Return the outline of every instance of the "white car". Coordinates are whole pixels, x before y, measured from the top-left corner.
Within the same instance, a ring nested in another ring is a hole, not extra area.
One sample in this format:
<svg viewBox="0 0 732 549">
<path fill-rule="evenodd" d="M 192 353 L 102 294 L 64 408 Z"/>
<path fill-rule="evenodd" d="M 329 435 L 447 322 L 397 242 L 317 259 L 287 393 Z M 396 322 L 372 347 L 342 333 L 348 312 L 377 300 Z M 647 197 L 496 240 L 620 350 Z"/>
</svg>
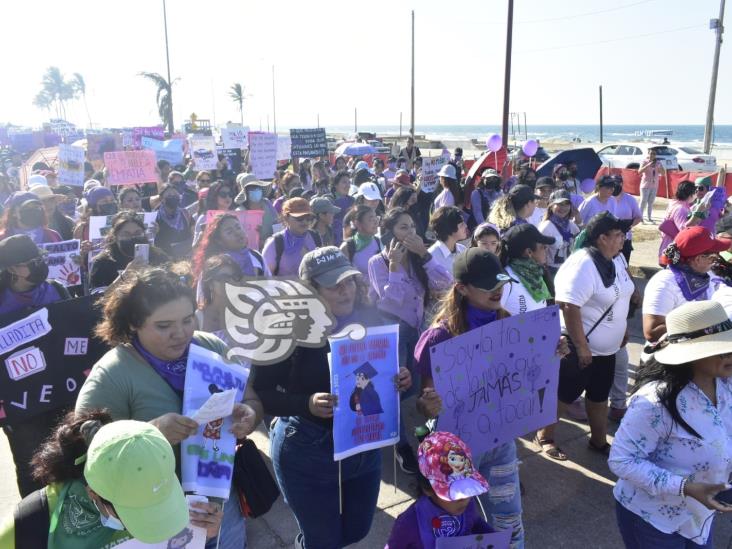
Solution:
<svg viewBox="0 0 732 549">
<path fill-rule="evenodd" d="M 669 147 L 669 150 L 674 151 L 678 160 L 679 170 L 687 172 L 699 172 L 718 171 L 716 157 L 706 154 L 692 147 L 683 146 L 681 147 Z"/>
<path fill-rule="evenodd" d="M 679 168 L 675 150 L 665 145 L 660 145 L 649 143 L 622 143 L 606 146 L 600 149 L 597 152 L 603 164 L 612 168 L 617 168 L 638 169 L 642 163 L 648 156 L 649 150 L 655 150 L 658 160 L 662 162 L 664 167 L 668 170 Z"/>
</svg>

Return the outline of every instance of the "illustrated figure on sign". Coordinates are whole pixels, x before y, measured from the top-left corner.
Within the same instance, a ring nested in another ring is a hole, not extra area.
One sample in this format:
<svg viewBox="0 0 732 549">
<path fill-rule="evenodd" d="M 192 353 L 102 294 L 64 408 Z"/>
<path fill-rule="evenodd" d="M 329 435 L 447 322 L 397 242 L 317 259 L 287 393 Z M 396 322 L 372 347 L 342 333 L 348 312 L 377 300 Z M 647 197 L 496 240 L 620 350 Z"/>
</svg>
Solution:
<svg viewBox="0 0 732 549">
<path fill-rule="evenodd" d="M 217 443 L 221 436 L 221 430 L 224 420 L 222 417 L 206 424 L 203 431 L 203 436 L 204 438 L 213 440 L 213 451 L 217 453 L 218 449 Z M 220 393 L 224 391 L 215 384 L 210 384 L 208 388 L 210 394 Z"/>
<path fill-rule="evenodd" d="M 371 380 L 374 377 L 379 373 L 369 362 L 365 362 L 354 371 L 355 377 L 355 386 L 350 397 L 350 408 L 358 414 L 365 416 L 380 414 L 383 410 L 380 402 L 380 398 Z"/>
<path fill-rule="evenodd" d="M 189 544 L 193 539 L 193 533 L 190 528 L 186 527 L 179 533 L 173 537 L 169 539 L 167 545 L 166 549 L 183 549 L 187 548 Z"/>
</svg>

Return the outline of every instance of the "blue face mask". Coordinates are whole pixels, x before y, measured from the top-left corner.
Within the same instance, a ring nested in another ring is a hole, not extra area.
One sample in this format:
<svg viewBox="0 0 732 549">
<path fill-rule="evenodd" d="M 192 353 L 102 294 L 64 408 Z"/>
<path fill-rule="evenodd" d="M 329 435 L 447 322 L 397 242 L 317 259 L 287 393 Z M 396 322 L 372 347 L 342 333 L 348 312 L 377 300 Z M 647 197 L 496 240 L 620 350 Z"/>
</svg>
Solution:
<svg viewBox="0 0 732 549">
<path fill-rule="evenodd" d="M 260 189 L 255 189 L 247 191 L 247 195 L 250 201 L 256 203 L 260 202 L 262 199 L 263 195 L 263 191 Z"/>
<path fill-rule="evenodd" d="M 93 501 L 96 508 L 100 515 L 100 520 L 101 524 L 105 527 L 113 530 L 122 531 L 126 530 L 126 529 L 122 522 L 118 518 L 111 515 L 106 516 L 100 511 L 99 507 L 95 501 Z"/>
<path fill-rule="evenodd" d="M 57 207 L 60 212 L 68 217 L 75 218 L 76 212 L 76 204 L 73 202 L 62 202 Z"/>
</svg>

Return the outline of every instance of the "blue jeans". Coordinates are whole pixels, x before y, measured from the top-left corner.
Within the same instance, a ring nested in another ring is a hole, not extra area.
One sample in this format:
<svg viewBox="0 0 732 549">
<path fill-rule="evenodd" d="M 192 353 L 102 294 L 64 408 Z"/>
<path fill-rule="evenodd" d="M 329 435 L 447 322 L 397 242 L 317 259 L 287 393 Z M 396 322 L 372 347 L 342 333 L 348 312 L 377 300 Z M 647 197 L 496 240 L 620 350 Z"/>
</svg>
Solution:
<svg viewBox="0 0 732 549">
<path fill-rule="evenodd" d="M 399 340 L 398 344 L 399 360 L 400 367 L 405 367 L 410 370 L 412 377 L 412 385 L 410 389 L 400 395 L 400 400 L 405 400 L 417 392 L 420 384 L 420 375 L 413 369 L 414 359 L 414 352 L 416 344 L 419 338 L 419 331 L 401 320 L 399 323 Z M 399 445 L 409 445 L 409 440 L 405 425 L 404 415 L 400 407 L 400 438 Z"/>
<path fill-rule="evenodd" d="M 626 549 L 713 549 L 712 529 L 705 545 L 700 545 L 678 534 L 670 534 L 662 532 L 653 526 L 638 515 L 632 512 L 616 501 L 616 516 L 620 532 Z"/>
<path fill-rule="evenodd" d="M 341 474 L 342 514 L 339 513 L 338 463 L 333 460 L 333 439 L 332 431 L 300 417 L 283 417 L 278 419 L 271 433 L 271 455 L 278 484 L 297 521 L 307 549 L 337 549 L 357 542 L 365 537 L 370 529 L 375 511 L 380 487 L 381 469 L 381 454 L 379 450 L 369 451 L 341 460 Z"/>
<path fill-rule="evenodd" d="M 206 543 L 206 549 L 246 549 L 247 545 L 245 523 L 245 519 L 241 511 L 238 496 L 236 491 L 233 487 L 229 498 L 224 504 L 222 521 L 218 539 L 214 538 Z"/>
<path fill-rule="evenodd" d="M 490 491 L 478 497 L 486 513 L 490 525 L 496 530 L 504 530 L 511 529 L 513 532 L 509 549 L 524 549 L 524 530 L 522 520 L 522 509 L 519 479 L 517 453 L 515 441 L 511 441 L 483 454 L 478 461 L 478 470 L 487 479 L 490 486 Z"/>
</svg>

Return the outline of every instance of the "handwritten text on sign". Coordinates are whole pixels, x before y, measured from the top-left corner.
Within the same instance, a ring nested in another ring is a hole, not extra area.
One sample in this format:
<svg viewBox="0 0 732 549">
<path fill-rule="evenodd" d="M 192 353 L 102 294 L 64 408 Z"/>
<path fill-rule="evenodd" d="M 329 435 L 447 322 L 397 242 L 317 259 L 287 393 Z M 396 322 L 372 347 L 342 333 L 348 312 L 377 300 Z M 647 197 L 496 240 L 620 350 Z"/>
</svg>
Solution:
<svg viewBox="0 0 732 549">
<path fill-rule="evenodd" d="M 290 129 L 291 147 L 291 156 L 294 158 L 310 158 L 322 156 L 327 156 L 328 152 L 325 128 L 316 128 L 312 129 Z"/>
<path fill-rule="evenodd" d="M 146 150 L 140 151 L 128 151 L 108 152 L 104 153 L 104 162 L 107 168 L 107 180 L 110 185 L 117 185 L 138 184 L 150 182 L 154 182 L 157 180 L 156 167 L 156 157 L 154 151 Z"/>
<path fill-rule="evenodd" d="M 557 392 L 559 360 L 555 353 L 560 334 L 558 307 L 554 306 L 490 323 L 430 348 L 432 370 L 435 387 L 443 402 L 443 408 L 438 420 L 438 430 L 455 433 L 469 445 L 475 456 L 556 421 Z"/>
</svg>

